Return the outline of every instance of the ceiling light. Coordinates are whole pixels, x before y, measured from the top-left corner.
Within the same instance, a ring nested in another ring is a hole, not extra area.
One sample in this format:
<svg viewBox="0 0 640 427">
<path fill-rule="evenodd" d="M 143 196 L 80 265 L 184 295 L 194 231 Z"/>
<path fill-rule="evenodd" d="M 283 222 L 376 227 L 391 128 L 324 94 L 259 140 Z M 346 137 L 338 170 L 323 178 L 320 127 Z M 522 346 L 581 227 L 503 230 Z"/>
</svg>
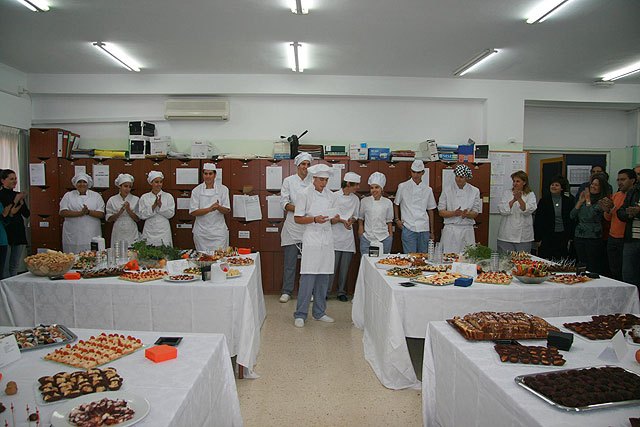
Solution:
<svg viewBox="0 0 640 427">
<path fill-rule="evenodd" d="M 526 22 L 529 24 L 539 23 L 544 21 L 551 15 L 556 12 L 564 5 L 570 1 L 568 0 L 546 0 L 541 2 L 528 14 Z"/>
<path fill-rule="evenodd" d="M 611 72 L 604 75 L 602 78 L 603 81 L 613 81 L 630 75 L 635 73 L 640 72 L 640 62 L 635 63 L 628 66 Z"/>
<path fill-rule="evenodd" d="M 308 14 L 309 10 L 305 0 L 289 0 L 291 6 L 290 6 L 292 13 L 301 15 L 304 14 Z"/>
<path fill-rule="evenodd" d="M 486 49 L 457 69 L 452 73 L 456 76 L 462 76 L 476 68 L 479 64 L 485 61 L 489 58 L 498 53 L 498 49 Z"/>
<path fill-rule="evenodd" d="M 115 45 L 102 42 L 94 42 L 92 44 L 118 63 L 118 64 L 131 71 L 139 72 L 140 68 L 136 61 L 131 58 L 125 53 Z"/>
<path fill-rule="evenodd" d="M 298 42 L 292 42 L 288 44 L 287 50 L 289 67 L 292 71 L 299 72 L 303 72 L 307 65 L 307 50 L 306 45 Z"/>
<path fill-rule="evenodd" d="M 49 6 L 45 0 L 16 0 L 20 3 L 32 11 L 37 12 L 44 12 L 49 10 Z"/>
</svg>

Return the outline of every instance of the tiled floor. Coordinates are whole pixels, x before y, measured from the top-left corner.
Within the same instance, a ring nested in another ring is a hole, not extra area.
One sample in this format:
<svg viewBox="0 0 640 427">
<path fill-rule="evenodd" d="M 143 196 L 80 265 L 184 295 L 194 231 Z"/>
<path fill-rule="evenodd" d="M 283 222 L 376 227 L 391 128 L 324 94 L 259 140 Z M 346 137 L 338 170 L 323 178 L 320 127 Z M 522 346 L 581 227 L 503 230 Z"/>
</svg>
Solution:
<svg viewBox="0 0 640 427">
<path fill-rule="evenodd" d="M 353 326 L 351 320 L 351 303 L 338 302 L 334 297 L 328 301 L 327 314 L 335 318 L 337 323 L 329 324 L 308 319 L 304 328 L 296 328 L 293 324 L 293 313 L 295 309 L 295 299 L 285 304 L 278 303 L 278 296 L 266 295 L 265 299 L 267 311 L 267 318 L 262 330 L 260 353 L 255 371 L 261 376 L 257 379 L 238 380 L 237 385 L 245 426 L 418 426 L 422 424 L 420 390 L 389 390 L 382 386 L 364 358 L 362 340 L 362 331 Z"/>
</svg>

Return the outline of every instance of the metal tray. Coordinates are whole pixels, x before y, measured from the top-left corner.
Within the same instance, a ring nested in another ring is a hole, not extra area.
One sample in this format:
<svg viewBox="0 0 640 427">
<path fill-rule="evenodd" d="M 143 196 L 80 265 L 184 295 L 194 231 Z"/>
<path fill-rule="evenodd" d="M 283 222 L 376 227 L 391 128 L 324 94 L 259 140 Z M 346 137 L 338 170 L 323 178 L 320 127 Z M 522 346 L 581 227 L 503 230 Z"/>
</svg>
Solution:
<svg viewBox="0 0 640 427">
<path fill-rule="evenodd" d="M 37 345 L 33 347 L 25 348 L 20 348 L 20 352 L 24 352 L 46 348 L 64 345 L 74 342 L 78 338 L 75 334 L 65 326 L 56 324 L 49 325 L 41 325 L 39 326 L 52 327 L 57 327 L 60 331 L 65 337 L 64 341 L 52 343 Z M 12 335 L 16 332 L 30 331 L 36 328 L 27 328 L 25 329 L 15 330 L 8 333 L 0 334 L 0 337 L 4 337 Z"/>
<path fill-rule="evenodd" d="M 527 377 L 554 375 L 564 372 L 595 368 L 603 368 L 607 367 L 611 368 L 622 368 L 620 366 L 606 365 L 602 365 L 600 366 L 596 366 L 559 370 L 551 372 L 547 372 L 534 374 L 522 375 L 515 377 L 514 380 L 517 384 L 551 405 L 558 409 L 568 411 L 581 412 L 599 409 L 606 409 L 621 406 L 638 405 L 640 404 L 640 400 L 631 400 L 601 403 L 579 407 L 571 407 L 562 405 L 552 400 L 546 396 L 526 385 L 524 381 Z M 624 369 L 627 372 L 633 375 L 640 376 L 634 372 Z"/>
</svg>

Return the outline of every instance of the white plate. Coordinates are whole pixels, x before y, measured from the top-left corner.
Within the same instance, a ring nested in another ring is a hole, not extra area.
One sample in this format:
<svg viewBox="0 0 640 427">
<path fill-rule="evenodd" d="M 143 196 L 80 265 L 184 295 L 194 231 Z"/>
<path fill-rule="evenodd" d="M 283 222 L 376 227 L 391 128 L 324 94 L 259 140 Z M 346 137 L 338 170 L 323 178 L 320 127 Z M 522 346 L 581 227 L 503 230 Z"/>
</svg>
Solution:
<svg viewBox="0 0 640 427">
<path fill-rule="evenodd" d="M 375 264 L 377 269 L 388 270 L 398 267 L 403 268 L 409 268 L 407 267 L 401 267 L 397 265 L 387 264 L 376 262 Z"/>
<path fill-rule="evenodd" d="M 226 275 L 225 273 L 226 279 L 233 279 L 243 276 L 242 271 L 240 271 L 240 274 L 233 276 L 226 276 Z"/>
<path fill-rule="evenodd" d="M 133 425 L 143 419 L 148 415 L 150 408 L 150 404 L 145 398 L 131 393 L 119 391 L 113 391 L 109 392 L 95 393 L 86 395 L 67 401 L 60 407 L 54 411 L 51 417 L 51 423 L 52 427 L 74 427 L 68 421 L 68 415 L 72 410 L 82 404 L 91 402 L 98 401 L 104 398 L 108 398 L 114 400 L 119 399 L 126 400 L 129 406 L 135 413 L 133 418 L 122 423 L 116 424 L 119 427 L 124 427 Z"/>
<path fill-rule="evenodd" d="M 168 276 L 164 277 L 164 281 L 176 283 L 191 282 L 200 279 L 200 277 L 197 277 L 197 276 L 185 273 L 181 273 L 183 274 L 175 274 L 178 275 L 187 275 L 191 276 L 191 279 L 185 280 L 178 280 L 172 279 Z"/>
<path fill-rule="evenodd" d="M 625 334 L 625 338 L 628 344 L 635 346 L 640 346 L 640 343 L 638 343 L 634 342 L 630 335 L 630 330 L 627 330 L 627 333 Z"/>
</svg>

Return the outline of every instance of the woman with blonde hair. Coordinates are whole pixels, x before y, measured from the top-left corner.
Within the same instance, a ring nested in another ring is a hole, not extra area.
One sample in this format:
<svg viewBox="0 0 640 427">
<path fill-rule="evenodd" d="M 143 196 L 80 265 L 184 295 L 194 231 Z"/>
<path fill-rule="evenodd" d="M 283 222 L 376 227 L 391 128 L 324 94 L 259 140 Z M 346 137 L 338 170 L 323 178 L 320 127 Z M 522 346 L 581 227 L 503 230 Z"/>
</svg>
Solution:
<svg viewBox="0 0 640 427">
<path fill-rule="evenodd" d="M 537 207 L 536 195 L 530 189 L 528 176 L 525 172 L 520 170 L 511 175 L 513 185 L 511 190 L 506 190 L 499 205 L 499 211 L 502 217 L 497 239 L 497 246 L 499 252 L 521 251 L 530 252 L 534 239 L 533 214 Z"/>
</svg>

